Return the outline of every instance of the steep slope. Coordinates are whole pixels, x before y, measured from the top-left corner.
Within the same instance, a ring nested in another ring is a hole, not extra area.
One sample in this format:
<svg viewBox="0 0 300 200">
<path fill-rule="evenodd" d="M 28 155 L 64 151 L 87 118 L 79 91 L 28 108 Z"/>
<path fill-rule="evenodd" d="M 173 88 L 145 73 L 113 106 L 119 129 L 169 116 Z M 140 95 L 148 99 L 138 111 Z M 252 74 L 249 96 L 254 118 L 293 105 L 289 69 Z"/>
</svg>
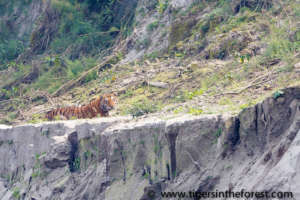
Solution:
<svg viewBox="0 0 300 200">
<path fill-rule="evenodd" d="M 1 126 L 0 131 L 0 155 L 3 162 L 0 163 L 0 198 L 4 200 L 11 199 L 140 199 L 162 199 L 161 192 L 187 192 L 191 191 L 198 192 L 227 191 L 227 190 L 238 191 L 259 192 L 263 191 L 274 192 L 293 192 L 294 198 L 285 199 L 299 199 L 299 181 L 300 101 L 300 88 L 288 88 L 280 97 L 269 97 L 261 103 L 247 109 L 235 116 L 208 115 L 196 117 L 188 116 L 166 120 L 155 118 L 149 118 L 145 120 L 132 121 L 128 118 L 108 118 L 91 120 L 62 121 L 54 123 L 48 123 L 13 127 Z M 189 195 L 182 199 L 191 199 Z"/>
<path fill-rule="evenodd" d="M 1 39 L 11 36 L 19 41 L 23 41 L 21 51 L 4 64 L 0 76 L 0 109 L 1 123 L 15 124 L 27 121 L 34 122 L 45 120 L 43 113 L 53 107 L 75 105 L 86 103 L 97 95 L 104 93 L 117 92 L 119 96 L 119 103 L 114 115 L 132 115 L 136 116 L 158 111 L 180 114 L 184 113 L 199 114 L 220 113 L 224 112 L 237 113 L 247 107 L 255 104 L 273 93 L 281 93 L 282 88 L 299 85 L 300 76 L 299 37 L 299 3 L 295 0 L 285 1 L 245 0 L 223 1 L 173 0 L 103 1 L 103 5 L 97 1 L 70 1 L 51 0 L 47 1 L 27 1 L 16 3 L 12 1 L 8 4 L 3 4 L 1 8 L 6 11 L 0 19 L 5 26 L 2 30 L 10 30 L 9 26 L 18 27 L 15 32 L 4 35 Z M 11 43 L 1 41 L 4 46 Z M 15 15 L 17 20 L 12 20 Z"/>
</svg>

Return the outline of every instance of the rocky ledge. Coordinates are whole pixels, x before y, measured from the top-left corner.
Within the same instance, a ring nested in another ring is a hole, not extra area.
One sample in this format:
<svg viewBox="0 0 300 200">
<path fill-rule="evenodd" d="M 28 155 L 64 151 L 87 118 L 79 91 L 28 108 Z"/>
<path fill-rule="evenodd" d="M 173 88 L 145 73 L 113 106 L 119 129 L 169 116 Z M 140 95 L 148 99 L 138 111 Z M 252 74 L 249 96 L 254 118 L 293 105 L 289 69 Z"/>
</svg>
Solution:
<svg viewBox="0 0 300 200">
<path fill-rule="evenodd" d="M 186 116 L 165 120 L 154 118 L 147 118 L 134 121 L 125 117 L 88 120 L 63 121 L 14 127 L 0 126 L 0 199 L 28 199 L 32 200 L 47 199 L 106 199 L 110 200 L 125 199 L 135 200 L 162 199 L 161 192 L 167 191 L 182 192 L 194 191 L 198 192 L 223 191 L 277 191 L 293 192 L 294 197 L 289 199 L 300 199 L 300 88 L 288 88 L 256 105 L 246 109 L 236 116 L 207 115 L 195 116 Z M 180 199 L 198 199 L 194 196 Z"/>
</svg>

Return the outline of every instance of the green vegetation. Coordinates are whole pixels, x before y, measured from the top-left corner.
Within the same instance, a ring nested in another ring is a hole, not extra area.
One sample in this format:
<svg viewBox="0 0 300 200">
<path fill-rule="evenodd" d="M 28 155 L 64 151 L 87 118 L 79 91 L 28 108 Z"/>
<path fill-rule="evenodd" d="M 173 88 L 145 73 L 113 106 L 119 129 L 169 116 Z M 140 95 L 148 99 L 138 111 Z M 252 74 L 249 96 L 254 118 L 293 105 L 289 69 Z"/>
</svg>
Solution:
<svg viewBox="0 0 300 200">
<path fill-rule="evenodd" d="M 161 149 L 160 143 L 158 139 L 158 135 L 156 134 L 153 135 L 154 143 L 154 150 L 153 148 L 155 155 L 161 156 L 161 152 L 160 147 Z"/>
<path fill-rule="evenodd" d="M 17 187 L 16 186 L 13 190 L 13 197 L 17 200 L 19 200 L 21 196 L 20 195 L 20 189 Z"/>
<path fill-rule="evenodd" d="M 222 135 L 222 129 L 220 128 L 219 127 L 217 131 L 212 134 L 214 134 L 214 138 L 213 139 L 212 144 L 216 144 L 218 142 L 218 138 Z"/>
<path fill-rule="evenodd" d="M 34 124 L 39 123 L 44 121 L 43 116 L 40 114 L 33 114 L 31 118 L 32 119 L 27 122 L 30 123 Z"/>
<path fill-rule="evenodd" d="M 280 90 L 276 91 L 273 95 L 273 98 L 276 99 L 284 95 L 284 92 Z"/>
<path fill-rule="evenodd" d="M 275 22 L 274 22 L 270 25 L 271 31 L 271 33 L 267 39 L 268 46 L 262 58 L 262 64 L 276 58 L 286 60 L 290 60 L 290 56 L 299 51 L 300 49 L 300 40 L 294 42 L 290 40 L 288 36 L 289 36 L 287 31 L 288 27 L 276 27 Z"/>
<path fill-rule="evenodd" d="M 157 11 L 160 12 L 158 13 L 162 15 L 167 8 L 168 6 L 168 2 L 169 4 L 168 0 L 158 0 L 157 7 Z"/>
<path fill-rule="evenodd" d="M 76 1 L 70 0 L 66 1 L 56 0 L 52 2 L 53 8 L 59 11 L 62 15 L 58 30 L 55 38 L 51 44 L 51 48 L 54 52 L 52 53 L 63 53 L 68 47 L 72 47 L 69 55 L 71 59 L 75 59 L 79 58 L 80 54 L 88 55 L 94 55 L 99 53 L 112 45 L 117 34 L 120 32 L 127 36 L 131 29 L 131 25 L 133 21 L 132 13 L 124 13 L 128 18 L 122 22 L 120 16 L 116 15 L 116 8 L 120 6 L 118 1 L 112 0 L 106 0 L 102 1 L 96 0 L 85 0 L 83 4 Z"/>
<path fill-rule="evenodd" d="M 49 94 L 55 91 L 65 82 L 76 78 L 83 72 L 95 66 L 96 65 L 96 61 L 95 59 L 90 57 L 90 58 L 83 57 L 81 60 L 75 60 L 73 61 L 68 59 L 56 58 L 54 63 L 49 63 L 48 65 L 44 65 L 44 73 L 40 76 L 39 77 L 36 82 L 32 84 L 32 88 L 37 89 L 48 90 Z M 86 83 L 97 78 L 97 76 L 96 72 L 91 72 L 85 79 Z M 50 60 L 52 59 L 54 58 L 50 58 Z"/>
<path fill-rule="evenodd" d="M 64 104 L 85 103 L 99 94 L 115 91 L 119 92 L 118 105 L 112 115 L 131 115 L 136 117 L 166 109 L 176 114 L 187 113 L 194 115 L 214 113 L 237 112 L 253 105 L 264 97 L 273 95 L 274 99 L 280 98 L 282 88 L 298 84 L 295 64 L 299 62 L 300 40 L 300 32 L 297 23 L 300 11 L 295 0 L 277 2 L 259 1 L 248 3 L 244 1 L 207 1 L 195 0 L 188 8 L 180 9 L 170 8 L 168 0 L 157 0 L 141 6 L 138 10 L 133 11 L 136 5 L 136 1 L 130 1 L 125 9 L 121 1 L 111 0 L 52 0 L 48 12 L 50 16 L 42 15 L 33 27 L 34 31 L 20 38 L 16 36 L 18 30 L 9 28 L 11 21 L 1 22 L 0 41 L 0 67 L 4 74 L 0 77 L 8 79 L 1 82 L 0 104 L 6 115 L 1 119 L 1 123 L 11 123 L 20 120 L 23 110 L 29 110 L 38 105 L 50 106 L 49 100 L 56 91 L 67 83 L 74 84 L 62 96 Z M 101 69 L 90 71 L 80 81 L 76 81 L 82 74 L 95 67 L 113 52 L 115 54 Z M 0 11 L 11 18 L 15 10 L 11 3 L 6 4 L 0 3 Z M 43 121 L 43 114 L 31 114 L 26 119 L 34 123 Z M 165 83 L 166 87 L 149 86 L 142 84 L 147 81 Z M 136 13 L 140 17 L 150 16 L 151 21 L 134 21 Z M 133 27 L 140 33 L 146 29 L 146 34 L 133 34 L 124 44 L 125 38 L 131 34 Z M 164 24 L 167 9 L 173 20 Z M 161 49 L 160 43 L 164 45 L 168 36 L 168 47 Z M 25 11 L 29 5 L 28 1 L 21 6 Z M 130 53 L 132 49 L 136 50 L 137 59 Z M 114 43 L 119 49 L 110 49 Z M 151 44 L 157 41 L 158 49 Z M 122 63 L 124 58 L 131 63 Z M 40 91 L 43 95 L 34 95 Z M 32 72 L 38 68 L 36 75 Z M 150 37 L 155 33 L 156 37 Z"/>
<path fill-rule="evenodd" d="M 191 107 L 190 109 L 189 107 L 188 113 L 194 115 L 199 115 L 203 113 L 203 110 L 201 109 Z"/>
<path fill-rule="evenodd" d="M 50 93 L 54 92 L 64 83 L 79 76 L 84 71 L 96 65 L 96 60 L 95 56 L 101 54 L 113 44 L 118 35 L 126 37 L 131 33 L 134 16 L 130 9 L 122 11 L 123 7 L 121 2 L 113 0 L 106 0 L 102 1 L 96 0 L 85 0 L 81 1 L 73 0 L 52 0 L 47 15 L 41 15 L 36 25 L 36 29 L 30 35 L 23 38 L 17 38 L 18 30 L 14 30 L 10 22 L 0 21 L 0 70 L 6 69 L 12 66 L 17 67 L 12 82 L 21 78 L 32 68 L 31 66 L 25 71 L 23 66 L 19 64 L 16 65 L 13 60 L 17 58 L 27 47 L 31 47 L 31 52 L 26 50 L 30 57 L 35 58 L 35 54 L 45 54 L 44 58 L 45 62 L 39 67 L 39 79 L 30 86 L 36 89 L 46 90 Z M 17 5 L 22 6 L 26 10 L 31 1 L 22 2 L 20 5 L 13 1 L 15 3 L 4 4 L 0 4 L 0 10 L 6 8 L 6 13 L 13 11 Z M 97 72 L 90 72 L 83 82 L 86 83 L 97 79 Z M 134 9 L 136 5 L 136 1 L 127 6 Z"/>
<path fill-rule="evenodd" d="M 187 99 L 192 99 L 196 96 L 198 96 L 202 95 L 205 91 L 205 90 L 201 88 L 202 89 L 198 89 L 192 92 L 187 92 L 186 90 L 184 94 Z"/>
<path fill-rule="evenodd" d="M 220 127 L 215 133 L 215 137 L 218 138 L 220 137 L 222 133 L 222 129 Z"/>
<path fill-rule="evenodd" d="M 16 87 L 12 87 L 12 88 L 8 90 L 6 89 L 1 89 L 0 93 L 1 92 L 0 100 L 1 99 L 5 100 L 16 97 L 18 94 L 18 88 Z"/>
<path fill-rule="evenodd" d="M 151 23 L 147 26 L 147 31 L 150 32 L 154 31 L 158 26 L 158 24 L 159 26 L 158 21 L 155 21 Z"/>
<path fill-rule="evenodd" d="M 136 43 L 136 47 L 138 50 L 142 50 L 143 49 L 148 48 L 151 43 L 151 39 L 150 38 L 146 38 L 142 40 L 138 40 Z"/>
<path fill-rule="evenodd" d="M 40 154 L 36 154 L 35 157 L 35 164 L 33 168 L 33 172 L 31 176 L 33 177 L 31 178 L 36 178 L 41 176 L 42 172 L 41 174 L 41 165 L 40 156 L 41 156 Z M 43 153 L 42 155 L 44 155 Z"/>
<path fill-rule="evenodd" d="M 23 0 L 18 2 L 14 1 L 4 2 L 4 1 L 0 3 L 0 16 L 5 15 L 5 14 L 11 17 L 12 19 L 7 21 L 0 21 L 0 71 L 9 67 L 9 62 L 13 61 L 15 59 L 23 52 L 25 48 L 25 44 L 22 38 L 14 37 L 17 35 L 17 31 L 18 31 L 13 25 L 12 20 L 13 20 L 13 16 L 14 7 L 18 7 L 21 8 L 31 3 Z M 28 8 L 24 8 L 25 11 Z"/>
<path fill-rule="evenodd" d="M 5 38 L 9 38 L 6 36 L 0 35 L 0 70 L 2 70 L 9 67 L 8 61 L 9 62 L 13 60 L 19 56 L 23 51 L 24 50 L 24 46 L 22 42 L 17 40 L 12 39 L 8 40 L 1 41 L 1 39 Z M 7 65 L 2 65 L 5 64 Z M 1 26 L 0 29 L 1 30 Z M 0 33 L 1 35 L 1 32 Z"/>
<path fill-rule="evenodd" d="M 257 13 L 247 10 L 249 9 L 244 9 L 243 12 L 239 12 L 236 16 L 233 16 L 229 17 L 227 22 L 222 24 L 221 25 L 216 27 L 216 32 L 220 34 L 221 33 L 226 33 L 234 29 L 235 28 L 240 26 L 246 23 L 253 21 L 255 21 L 255 19 L 257 15 Z"/>
<path fill-rule="evenodd" d="M 50 133 L 49 129 L 45 129 L 47 130 L 43 130 L 41 133 L 42 136 L 47 136 L 45 137 L 49 138 Z"/>
<path fill-rule="evenodd" d="M 200 96 L 204 93 L 206 89 L 204 88 L 199 88 L 201 89 L 197 89 L 193 91 L 183 90 L 178 92 L 180 93 L 178 95 L 174 97 L 175 102 L 185 102 L 194 98 L 195 97 Z"/>
<path fill-rule="evenodd" d="M 133 116 L 134 117 L 138 117 L 147 114 L 155 112 L 159 109 L 157 105 L 147 99 L 143 99 L 143 100 L 133 103 L 133 104 L 130 109 L 126 112 L 129 114 Z"/>
<path fill-rule="evenodd" d="M 74 166 L 74 170 L 77 171 L 80 169 L 80 165 L 81 159 L 80 157 L 76 157 L 73 164 Z"/>
</svg>

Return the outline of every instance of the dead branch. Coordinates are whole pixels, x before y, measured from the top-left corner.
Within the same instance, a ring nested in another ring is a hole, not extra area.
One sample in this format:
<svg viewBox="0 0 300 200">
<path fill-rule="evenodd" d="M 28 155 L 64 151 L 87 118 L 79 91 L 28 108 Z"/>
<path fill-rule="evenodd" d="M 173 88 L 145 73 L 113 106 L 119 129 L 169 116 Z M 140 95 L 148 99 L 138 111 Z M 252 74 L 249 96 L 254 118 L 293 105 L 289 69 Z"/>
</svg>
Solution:
<svg viewBox="0 0 300 200">
<path fill-rule="evenodd" d="M 148 85 L 149 86 L 161 88 L 165 89 L 169 88 L 169 85 L 167 83 L 161 82 L 155 82 L 145 81 L 141 84 L 146 85 Z"/>
<path fill-rule="evenodd" d="M 7 100 L 1 100 L 0 103 L 11 102 L 13 101 L 18 102 L 23 101 L 19 99 L 9 99 Z"/>
<path fill-rule="evenodd" d="M 270 72 L 272 73 L 265 74 L 261 76 L 258 77 L 250 82 L 250 84 L 243 88 L 238 91 L 228 92 L 222 93 L 215 95 L 215 97 L 223 95 L 236 95 L 241 93 L 246 90 L 250 88 L 264 83 L 267 82 L 271 81 L 271 79 L 269 79 L 258 82 L 257 81 L 262 79 L 275 73 L 276 72 Z"/>
<path fill-rule="evenodd" d="M 228 92 L 217 95 L 215 96 L 226 95 L 236 95 L 241 93 L 247 89 L 248 89 L 250 88 L 261 84 L 264 83 L 271 81 L 272 80 L 268 79 L 254 84 L 251 84 L 247 86 L 236 92 Z"/>
<path fill-rule="evenodd" d="M 51 96 L 57 96 L 66 91 L 74 87 L 80 82 L 91 72 L 95 70 L 97 70 L 106 64 L 114 57 L 115 57 L 115 54 L 113 54 L 105 59 L 104 61 L 85 72 L 79 77 L 76 79 L 75 80 L 73 79 L 62 85 L 59 89 L 54 92 Z"/>
</svg>

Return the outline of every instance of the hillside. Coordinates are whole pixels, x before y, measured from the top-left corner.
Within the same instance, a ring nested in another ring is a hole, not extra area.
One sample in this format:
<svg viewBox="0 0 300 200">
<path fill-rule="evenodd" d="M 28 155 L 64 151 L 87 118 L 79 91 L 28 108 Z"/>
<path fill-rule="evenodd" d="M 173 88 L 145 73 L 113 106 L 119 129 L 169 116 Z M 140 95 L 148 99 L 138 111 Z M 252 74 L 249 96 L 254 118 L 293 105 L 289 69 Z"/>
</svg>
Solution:
<svg viewBox="0 0 300 200">
<path fill-rule="evenodd" d="M 45 121 L 44 112 L 59 106 L 83 105 L 100 94 L 114 92 L 118 94 L 118 105 L 111 115 L 115 116 L 126 115 L 139 116 L 152 113 L 158 116 L 181 115 L 187 113 L 194 115 L 228 113 L 236 113 L 259 102 L 268 96 L 281 96 L 283 88 L 300 85 L 300 30 L 300 12 L 299 1 L 255 0 L 210 1 L 190 0 L 125 0 L 121 1 L 107 0 L 69 0 L 65 1 L 57 0 L 40 1 L 36 0 L 23 0 L 0 4 L 1 15 L 0 44 L 0 85 L 1 89 L 0 102 L 0 115 L 1 123 L 14 124 Z"/>
<path fill-rule="evenodd" d="M 300 158 L 300 0 L 72 0 L 0 0 L 0 200 L 74 200 L 108 200 L 217 199 L 204 194 L 239 193 L 256 196 L 222 197 L 218 199 L 270 199 L 266 194 L 274 194 L 274 199 L 299 200 Z M 53 122 L 44 115 L 53 108 L 76 106 L 84 113 L 67 119 L 63 116 L 55 116 Z M 90 108 L 83 106 L 103 94 L 114 94 L 118 97 L 114 109 L 107 105 L 92 103 L 97 107 Z M 77 119 L 88 113 L 96 116 L 98 111 L 103 116 L 92 119 Z"/>
</svg>

